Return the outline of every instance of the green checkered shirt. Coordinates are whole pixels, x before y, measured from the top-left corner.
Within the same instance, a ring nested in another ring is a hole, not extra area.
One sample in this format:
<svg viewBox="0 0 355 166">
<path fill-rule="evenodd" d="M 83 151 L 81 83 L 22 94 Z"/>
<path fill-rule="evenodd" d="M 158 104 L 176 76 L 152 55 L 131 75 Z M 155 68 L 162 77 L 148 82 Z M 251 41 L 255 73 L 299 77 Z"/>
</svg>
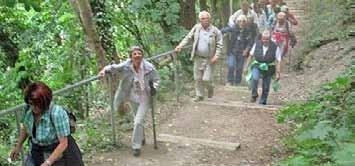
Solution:
<svg viewBox="0 0 355 166">
<path fill-rule="evenodd" d="M 43 146 L 49 145 L 58 142 L 58 138 L 66 136 L 68 136 L 70 133 L 69 119 L 67 114 L 65 110 L 59 106 L 55 105 L 52 103 L 47 111 L 44 112 L 38 125 L 36 125 L 36 138 L 33 137 L 32 133 L 34 117 L 32 111 L 28 110 L 25 114 L 23 121 L 23 123 L 26 129 L 28 135 L 32 138 L 32 142 L 40 145 Z M 52 116 L 51 118 L 49 117 Z M 52 120 L 53 122 L 50 121 Z"/>
</svg>

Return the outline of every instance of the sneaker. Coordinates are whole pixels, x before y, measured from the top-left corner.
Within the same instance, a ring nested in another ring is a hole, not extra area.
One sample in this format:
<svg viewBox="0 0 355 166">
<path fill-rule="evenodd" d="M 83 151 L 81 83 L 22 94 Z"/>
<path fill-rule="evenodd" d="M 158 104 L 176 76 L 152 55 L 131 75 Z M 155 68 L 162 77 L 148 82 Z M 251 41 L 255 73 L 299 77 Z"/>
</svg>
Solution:
<svg viewBox="0 0 355 166">
<path fill-rule="evenodd" d="M 263 105 L 267 105 L 266 102 L 260 102 L 259 104 Z"/>
<path fill-rule="evenodd" d="M 214 94 L 214 90 L 215 89 L 211 88 L 209 89 L 208 90 L 208 98 L 212 98 Z"/>
<path fill-rule="evenodd" d="M 140 151 L 141 153 L 140 149 L 133 149 L 133 156 L 137 157 L 140 156 Z"/>
<path fill-rule="evenodd" d="M 142 145 L 143 147 L 146 143 L 146 140 L 144 138 L 142 141 Z"/>
<path fill-rule="evenodd" d="M 203 100 L 203 97 L 201 96 L 196 96 L 193 100 L 194 102 L 198 102 Z"/>
<path fill-rule="evenodd" d="M 228 83 L 227 81 L 226 86 L 232 86 L 233 84 L 229 82 Z"/>
</svg>

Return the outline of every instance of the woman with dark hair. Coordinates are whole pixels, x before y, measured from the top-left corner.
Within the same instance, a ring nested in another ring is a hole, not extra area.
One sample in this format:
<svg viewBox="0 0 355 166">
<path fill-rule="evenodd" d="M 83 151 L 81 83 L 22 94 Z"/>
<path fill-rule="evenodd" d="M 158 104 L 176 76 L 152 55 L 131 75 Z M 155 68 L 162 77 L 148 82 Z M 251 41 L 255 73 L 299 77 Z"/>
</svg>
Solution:
<svg viewBox="0 0 355 166">
<path fill-rule="evenodd" d="M 108 72 L 118 72 L 119 76 L 121 79 L 118 89 L 116 92 L 114 100 L 114 108 L 118 108 L 124 101 L 129 100 L 133 107 L 135 112 L 134 123 L 134 127 L 132 137 L 132 147 L 134 156 L 139 156 L 141 147 L 144 142 L 144 115 L 151 107 L 151 101 L 154 94 L 159 85 L 160 81 L 159 75 L 153 65 L 144 59 L 144 54 L 142 49 L 137 46 L 133 46 L 129 51 L 129 56 L 130 58 L 126 61 L 119 64 L 114 64 L 106 66 L 100 71 L 99 75 L 102 77 Z"/>
<path fill-rule="evenodd" d="M 27 166 L 49 166 L 53 165 L 58 166 L 66 165 L 63 156 L 63 152 L 68 148 L 68 138 L 70 135 L 70 128 L 68 115 L 64 109 L 56 105 L 52 101 L 52 90 L 45 84 L 41 82 L 35 82 L 28 85 L 24 92 L 24 101 L 30 106 L 29 110 L 25 112 L 23 119 L 23 124 L 20 130 L 20 134 L 15 147 L 10 154 L 10 158 L 13 160 L 17 158 L 22 148 L 22 146 L 26 139 L 29 138 L 30 152 L 26 159 L 25 164 Z"/>
</svg>

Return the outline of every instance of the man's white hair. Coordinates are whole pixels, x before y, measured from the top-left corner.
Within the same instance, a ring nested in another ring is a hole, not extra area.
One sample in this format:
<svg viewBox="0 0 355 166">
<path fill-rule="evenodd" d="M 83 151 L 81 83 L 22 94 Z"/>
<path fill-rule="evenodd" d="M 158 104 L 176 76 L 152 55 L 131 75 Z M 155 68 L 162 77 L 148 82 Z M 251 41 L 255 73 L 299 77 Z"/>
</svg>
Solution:
<svg viewBox="0 0 355 166">
<path fill-rule="evenodd" d="M 236 19 L 237 22 L 242 21 L 247 21 L 247 17 L 245 15 L 241 15 L 237 17 L 239 18 Z"/>
<path fill-rule="evenodd" d="M 271 37 L 271 34 L 269 30 L 264 30 L 262 34 L 262 37 L 269 38 Z"/>
<path fill-rule="evenodd" d="M 207 15 L 210 19 L 211 17 L 210 13 L 204 10 L 205 11 L 201 11 L 199 14 L 199 18 L 202 18 L 203 15 Z"/>
</svg>

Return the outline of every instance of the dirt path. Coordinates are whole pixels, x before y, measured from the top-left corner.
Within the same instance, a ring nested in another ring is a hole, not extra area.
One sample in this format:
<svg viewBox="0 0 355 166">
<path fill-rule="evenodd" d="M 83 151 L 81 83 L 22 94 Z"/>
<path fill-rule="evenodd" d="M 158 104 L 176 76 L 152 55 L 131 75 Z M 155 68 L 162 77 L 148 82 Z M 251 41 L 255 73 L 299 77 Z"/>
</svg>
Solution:
<svg viewBox="0 0 355 166">
<path fill-rule="evenodd" d="M 275 114 L 285 101 L 290 99 L 286 97 L 290 91 L 284 91 L 291 85 L 297 83 L 293 73 L 282 74 L 282 84 L 287 84 L 283 90 L 285 90 L 277 93 L 271 92 L 269 99 L 269 106 L 263 106 L 256 104 L 249 103 L 250 96 L 250 92 L 247 87 L 232 87 L 220 86 L 216 88 L 214 97 L 203 102 L 197 103 L 191 102 L 190 98 L 182 99 L 183 105 L 171 114 L 168 119 L 160 123 L 157 130 L 158 134 L 166 134 L 173 137 L 176 136 L 189 140 L 215 141 L 226 144 L 231 143 L 240 143 L 240 148 L 233 150 L 229 150 L 225 148 L 216 148 L 205 144 L 203 145 L 192 141 L 173 143 L 164 139 L 160 138 L 157 151 L 153 147 L 153 143 L 150 130 L 146 130 L 147 136 L 147 144 L 142 149 L 142 153 L 140 157 L 133 157 L 130 147 L 130 138 L 131 132 L 127 132 L 127 137 L 122 140 L 125 146 L 114 151 L 96 155 L 92 158 L 87 160 L 87 165 L 95 165 L 110 166 L 114 165 L 125 166 L 218 166 L 259 166 L 271 165 L 281 157 L 283 152 L 280 139 L 287 133 L 287 127 L 276 123 L 275 118 Z M 301 25 L 306 21 L 304 13 L 307 0 L 284 0 L 288 3 L 291 12 L 295 14 Z M 300 27 L 295 29 L 297 35 L 301 35 Z M 302 84 L 302 82 L 296 84 Z"/>
<path fill-rule="evenodd" d="M 172 114 L 168 121 L 160 124 L 158 130 L 158 134 L 167 134 L 173 136 L 181 136 L 187 138 L 199 139 L 211 141 L 216 141 L 228 143 L 240 143 L 241 147 L 236 150 L 231 150 L 192 143 L 173 143 L 165 141 L 159 141 L 159 150 L 154 150 L 151 136 L 150 135 L 151 131 L 147 131 L 147 145 L 143 147 L 141 157 L 137 158 L 132 156 L 129 136 L 124 141 L 125 147 L 113 152 L 98 155 L 89 161 L 88 165 L 126 165 L 169 166 L 167 165 L 182 166 L 209 165 L 269 165 L 278 158 L 282 149 L 280 142 L 280 137 L 286 133 L 286 127 L 275 122 L 274 114 L 279 107 L 278 105 L 262 106 L 246 102 L 250 97 L 246 87 L 226 87 L 222 86 L 217 88 L 215 97 L 200 103 L 191 102 L 190 99 L 184 99 L 182 108 Z M 276 93 L 271 93 L 270 103 L 277 103 Z M 130 135 L 129 131 L 126 135 Z"/>
</svg>

